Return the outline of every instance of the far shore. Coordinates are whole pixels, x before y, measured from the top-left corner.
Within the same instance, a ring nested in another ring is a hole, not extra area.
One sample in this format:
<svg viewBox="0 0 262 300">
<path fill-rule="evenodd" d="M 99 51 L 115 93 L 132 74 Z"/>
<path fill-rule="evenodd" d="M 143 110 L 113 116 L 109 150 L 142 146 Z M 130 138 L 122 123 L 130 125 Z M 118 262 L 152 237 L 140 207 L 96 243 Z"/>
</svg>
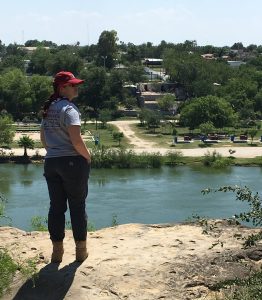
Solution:
<svg viewBox="0 0 262 300">
<path fill-rule="evenodd" d="M 139 138 L 130 126 L 130 124 L 140 122 L 137 120 L 122 120 L 120 121 L 113 121 L 108 123 L 113 124 L 118 127 L 119 131 L 123 132 L 129 141 L 133 148 L 129 150 L 131 150 L 138 154 L 145 152 L 148 153 L 159 153 L 163 156 L 169 152 L 180 152 L 185 157 L 202 157 L 209 152 L 209 153 L 213 153 L 215 151 L 224 157 L 232 156 L 236 158 L 253 158 L 257 157 L 262 156 L 262 147 L 253 147 L 249 146 L 243 147 L 230 145 L 222 147 L 209 147 L 201 148 L 183 149 L 179 149 L 175 147 L 163 148 L 157 147 L 153 142 L 149 142 Z M 11 153 L 16 156 L 22 156 L 24 152 L 23 148 L 13 148 L 9 150 L 1 148 L 0 149 L 1 150 L 8 155 Z M 30 157 L 38 153 L 38 155 L 45 157 L 47 151 L 43 148 L 36 148 L 34 149 L 28 149 L 27 152 Z M 35 141 L 40 141 L 40 136 L 39 132 L 30 132 L 25 134 Z M 20 137 L 24 135 L 24 133 L 16 133 L 14 139 L 16 142 Z"/>
<path fill-rule="evenodd" d="M 169 152 L 175 152 L 177 151 L 182 153 L 186 157 L 199 157 L 203 156 L 208 153 L 215 151 L 221 155 L 221 156 L 226 157 L 230 156 L 229 149 L 235 152 L 231 155 L 237 158 L 254 158 L 262 155 L 262 147 L 223 147 L 217 148 L 211 147 L 203 148 L 185 149 L 181 149 L 169 148 L 171 149 L 161 148 L 137 147 L 131 150 L 138 154 L 145 152 L 148 153 L 159 153 L 163 156 Z M 8 156 L 11 153 L 16 156 L 23 156 L 24 150 L 23 148 L 12 148 L 11 150 L 0 148 L 0 150 L 4 151 Z M 37 153 L 41 156 L 45 156 L 47 151 L 43 148 L 36 148 L 34 149 L 28 149 L 27 152 L 29 156 L 33 156 Z"/>
</svg>

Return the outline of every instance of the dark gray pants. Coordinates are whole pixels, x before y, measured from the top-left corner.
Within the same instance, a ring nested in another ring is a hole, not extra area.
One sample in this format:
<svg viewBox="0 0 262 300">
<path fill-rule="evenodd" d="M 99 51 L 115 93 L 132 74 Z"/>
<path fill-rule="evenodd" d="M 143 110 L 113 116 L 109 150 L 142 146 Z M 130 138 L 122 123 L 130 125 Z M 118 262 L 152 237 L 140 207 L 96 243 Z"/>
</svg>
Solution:
<svg viewBox="0 0 262 300">
<path fill-rule="evenodd" d="M 85 241 L 87 234 L 87 217 L 85 209 L 85 202 L 88 192 L 88 181 L 90 169 L 90 165 L 84 157 L 80 156 L 67 156 L 63 157 L 49 158 L 45 159 L 44 171 L 44 175 L 46 179 L 50 198 L 50 207 L 48 217 L 48 228 L 50 235 L 51 241 L 63 241 L 65 234 L 65 213 L 67 209 L 67 201 L 69 206 L 72 228 L 73 234 L 75 241 Z"/>
</svg>

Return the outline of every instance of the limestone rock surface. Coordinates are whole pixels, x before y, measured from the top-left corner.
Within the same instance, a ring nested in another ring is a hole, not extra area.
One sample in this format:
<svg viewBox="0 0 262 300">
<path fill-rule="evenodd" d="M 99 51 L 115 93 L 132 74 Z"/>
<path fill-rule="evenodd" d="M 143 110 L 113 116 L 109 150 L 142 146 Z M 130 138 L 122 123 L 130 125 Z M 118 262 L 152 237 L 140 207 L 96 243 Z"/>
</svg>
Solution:
<svg viewBox="0 0 262 300">
<path fill-rule="evenodd" d="M 88 242 L 89 258 L 81 264 L 75 261 L 75 249 L 71 231 L 67 231 L 64 243 L 65 252 L 62 264 L 50 264 L 51 248 L 48 232 L 32 232 L 28 233 L 18 229 L 9 227 L 0 227 L 0 245 L 6 248 L 16 261 L 23 261 L 30 258 L 37 260 L 38 275 L 33 286 L 32 280 L 26 280 L 20 276 L 16 277 L 10 289 L 2 299 L 7 300 L 13 299 L 26 300 L 58 300 L 62 299 L 79 300 L 114 300 L 118 299 L 139 300 L 152 300 L 163 299 L 174 300 L 211 299 L 214 294 L 214 285 L 222 280 L 248 276 L 253 270 L 257 270 L 261 267 L 262 259 L 262 245 L 243 250 L 243 238 L 260 230 L 243 227 L 239 225 L 229 225 L 225 220 L 211 220 L 205 228 L 196 224 L 154 224 L 150 225 L 136 224 L 128 224 L 102 229 L 88 234 Z"/>
</svg>

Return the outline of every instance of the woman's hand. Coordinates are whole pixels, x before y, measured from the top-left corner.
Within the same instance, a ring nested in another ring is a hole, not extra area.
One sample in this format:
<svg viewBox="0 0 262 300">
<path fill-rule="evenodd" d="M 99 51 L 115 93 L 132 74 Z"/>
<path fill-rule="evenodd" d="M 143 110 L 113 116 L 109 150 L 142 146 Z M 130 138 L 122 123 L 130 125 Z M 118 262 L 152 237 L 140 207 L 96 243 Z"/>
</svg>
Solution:
<svg viewBox="0 0 262 300">
<path fill-rule="evenodd" d="M 81 133 L 80 126 L 78 125 L 72 125 L 68 126 L 68 131 L 70 139 L 73 145 L 77 152 L 85 158 L 90 164 L 91 162 L 91 156 L 90 152 L 86 146 L 82 138 Z"/>
</svg>

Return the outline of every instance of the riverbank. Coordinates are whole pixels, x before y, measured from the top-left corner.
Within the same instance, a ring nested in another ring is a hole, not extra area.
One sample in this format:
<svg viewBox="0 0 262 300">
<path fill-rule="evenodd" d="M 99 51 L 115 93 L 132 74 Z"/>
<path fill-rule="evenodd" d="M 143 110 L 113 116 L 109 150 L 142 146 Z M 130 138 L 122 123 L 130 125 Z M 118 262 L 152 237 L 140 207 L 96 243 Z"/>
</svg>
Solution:
<svg viewBox="0 0 262 300">
<path fill-rule="evenodd" d="M 134 151 L 136 154 L 140 154 L 144 152 L 149 153 L 158 153 L 162 155 L 165 155 L 170 152 L 175 152 L 179 151 L 184 157 L 203 157 L 207 152 L 211 153 L 215 151 L 223 157 L 232 156 L 236 158 L 254 158 L 262 155 L 262 147 L 258 146 L 251 145 L 241 146 L 235 146 L 235 144 L 231 144 L 226 146 L 217 147 L 185 148 L 187 149 L 180 148 L 176 148 L 176 144 L 163 147 L 157 147 L 155 143 L 147 141 L 137 135 L 137 133 L 133 130 L 132 125 L 139 123 L 139 120 L 120 120 L 114 121 L 107 122 L 117 127 L 120 132 L 122 132 L 129 142 L 130 150 Z M 14 148 L 10 150 L 2 149 L 8 156 L 12 152 L 15 156 L 23 155 L 23 148 Z M 44 148 L 39 148 L 32 150 L 28 148 L 28 155 L 32 156 L 36 154 L 36 152 L 41 156 L 45 156 L 46 152 Z M 26 134 L 36 142 L 40 142 L 40 136 L 39 132 L 31 132 Z M 16 133 L 14 139 L 16 141 L 24 135 L 24 133 Z M 1 147 L 0 150 L 1 153 Z"/>
<path fill-rule="evenodd" d="M 254 158 L 262 155 L 262 147 L 222 147 L 218 148 L 210 147 L 201 148 L 187 149 L 177 149 L 173 147 L 169 149 L 163 148 L 159 148 L 137 147 L 139 148 L 129 149 L 138 154 L 144 153 L 160 153 L 161 155 L 165 155 L 170 152 L 180 152 L 183 156 L 188 157 L 203 157 L 207 152 L 211 153 L 215 151 L 224 157 L 227 157 L 231 155 L 229 151 L 230 150 L 233 156 L 237 158 Z M 24 152 L 23 148 L 14 148 L 9 150 L 7 149 L 0 148 L 0 151 L 4 151 L 8 156 L 11 153 L 16 156 L 22 156 Z M 34 149 L 28 149 L 27 151 L 29 156 L 33 156 L 37 153 L 41 156 L 45 156 L 46 152 L 45 148 L 38 148 Z"/>
<path fill-rule="evenodd" d="M 30 280 L 25 282 L 17 275 L 8 294 L 3 297 L 4 300 L 17 299 L 31 299 L 35 300 L 54 299 L 99 299 L 103 300 L 128 299 L 174 299 L 179 300 L 192 299 L 214 299 L 216 285 L 222 281 L 233 279 L 237 277 L 245 278 L 262 266 L 262 245 L 244 250 L 242 246 L 243 238 L 250 234 L 258 232 L 258 229 L 252 229 L 230 224 L 226 221 L 214 220 L 204 224 L 159 224 L 152 225 L 130 224 L 107 228 L 89 233 L 88 240 L 89 257 L 83 264 L 74 263 L 74 245 L 71 231 L 66 231 L 64 260 L 60 265 L 50 264 L 51 243 L 47 232 L 28 232 L 8 227 L 0 227 L 1 246 L 6 248 L 14 259 L 21 262 L 27 259 L 35 259 L 39 272 L 34 289 Z"/>
</svg>

